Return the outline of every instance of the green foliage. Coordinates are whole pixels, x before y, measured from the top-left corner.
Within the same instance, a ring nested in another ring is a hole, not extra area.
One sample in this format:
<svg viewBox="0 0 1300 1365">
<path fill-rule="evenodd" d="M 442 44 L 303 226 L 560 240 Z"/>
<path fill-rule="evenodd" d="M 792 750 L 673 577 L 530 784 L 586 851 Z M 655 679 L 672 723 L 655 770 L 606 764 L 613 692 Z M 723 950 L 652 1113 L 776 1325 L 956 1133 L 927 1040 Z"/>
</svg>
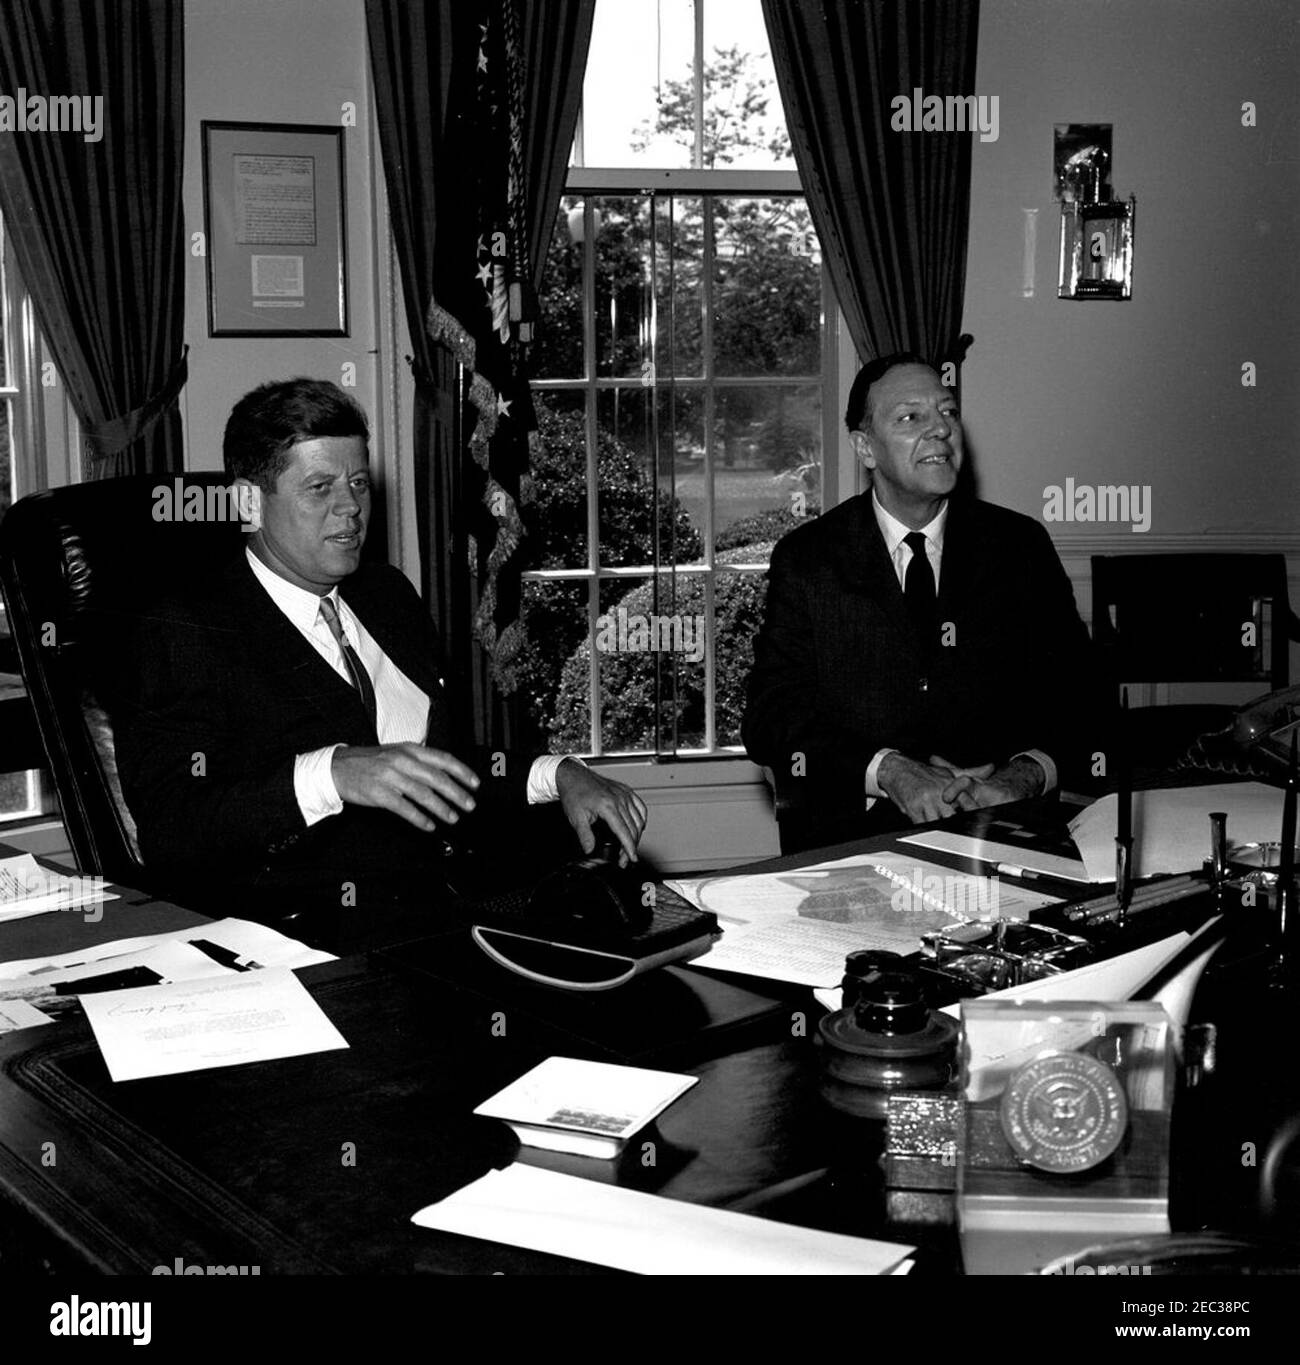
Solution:
<svg viewBox="0 0 1300 1365">
<path fill-rule="evenodd" d="M 680 563 L 698 561 L 704 552 L 700 538 L 687 512 L 662 489 L 653 490 L 645 459 L 603 428 L 599 433 L 597 450 L 602 562 L 609 567 L 654 563 L 652 505 L 656 506 L 662 551 Z M 523 568 L 585 567 L 588 561 L 585 424 L 581 411 L 553 413 L 539 400 L 537 410 L 542 447 L 532 458 L 535 501 L 523 509 L 529 534 L 525 542 Z M 523 618 L 530 642 L 520 664 L 522 690 L 533 715 L 544 725 L 549 724 L 563 663 L 587 633 L 586 583 L 558 589 L 552 585 L 526 581 L 523 587 Z M 586 750 L 589 741 L 585 736 L 579 748 Z"/>
<path fill-rule="evenodd" d="M 769 509 L 731 523 L 716 537 L 715 548 L 719 553 L 740 547 L 749 547 L 750 557 L 755 554 L 755 545 L 763 549 L 763 543 L 774 543 L 788 532 L 819 513 L 819 506 L 810 501 L 806 516 L 798 517 L 786 508 Z"/>
<path fill-rule="evenodd" d="M 720 573 L 715 579 L 716 663 L 715 696 L 719 743 L 738 743 L 748 676 L 753 664 L 753 642 L 761 624 L 766 592 L 765 575 Z M 601 727 L 606 751 L 656 749 L 655 655 L 643 652 L 601 652 L 600 660 Z M 552 752 L 584 751 L 589 743 L 589 674 L 592 640 L 584 638 L 564 665 L 549 738 Z M 704 662 L 693 663 L 678 654 L 675 714 L 680 747 L 698 747 L 704 742 Z M 660 576 L 658 614 L 704 615 L 704 584 L 697 576 L 678 578 L 676 601 L 667 604 L 672 585 L 665 574 Z M 613 610 L 648 618 L 656 612 L 654 584 L 645 583 L 625 595 Z M 718 563 L 741 563 L 770 555 L 771 542 L 750 545 L 718 555 Z"/>
<path fill-rule="evenodd" d="M 704 108 L 701 164 L 708 169 L 732 164 L 740 155 L 762 147 L 775 162 L 790 157 L 792 148 L 782 121 L 772 128 L 763 127 L 769 113 L 770 97 L 767 84 L 754 71 L 753 56 L 734 45 L 727 48 L 715 48 L 713 60 L 704 64 Z M 633 141 L 633 150 L 643 152 L 650 146 L 654 133 L 665 135 L 684 149 L 686 163 L 691 165 L 694 146 L 694 78 L 663 82 L 654 129 L 645 124 Z"/>
</svg>

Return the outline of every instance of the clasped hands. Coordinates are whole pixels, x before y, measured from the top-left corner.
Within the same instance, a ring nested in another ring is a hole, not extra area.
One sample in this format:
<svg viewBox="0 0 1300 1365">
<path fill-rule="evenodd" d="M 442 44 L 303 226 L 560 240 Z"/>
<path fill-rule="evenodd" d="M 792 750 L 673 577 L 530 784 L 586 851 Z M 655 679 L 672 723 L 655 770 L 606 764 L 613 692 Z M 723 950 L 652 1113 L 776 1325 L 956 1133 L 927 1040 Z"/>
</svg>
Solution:
<svg viewBox="0 0 1300 1365">
<path fill-rule="evenodd" d="M 1017 758 L 997 770 L 992 763 L 962 768 L 934 754 L 927 765 L 897 752 L 884 756 L 877 771 L 877 783 L 893 803 L 915 824 L 944 819 L 959 810 L 967 811 L 1024 799 L 1039 793 L 1044 785 L 1042 768 L 1030 758 Z"/>
<path fill-rule="evenodd" d="M 344 803 L 387 809 L 421 830 L 432 831 L 440 825 L 456 825 L 462 813 L 473 812 L 481 781 L 471 768 L 452 754 L 409 742 L 374 746 L 345 746 L 334 750 L 330 771 L 339 797 Z M 636 849 L 648 816 L 644 801 L 627 785 L 608 779 L 568 758 L 557 767 L 556 778 L 559 800 L 585 854 L 595 851 L 594 821 L 601 820 L 620 846 L 619 865 L 636 860 Z"/>
</svg>

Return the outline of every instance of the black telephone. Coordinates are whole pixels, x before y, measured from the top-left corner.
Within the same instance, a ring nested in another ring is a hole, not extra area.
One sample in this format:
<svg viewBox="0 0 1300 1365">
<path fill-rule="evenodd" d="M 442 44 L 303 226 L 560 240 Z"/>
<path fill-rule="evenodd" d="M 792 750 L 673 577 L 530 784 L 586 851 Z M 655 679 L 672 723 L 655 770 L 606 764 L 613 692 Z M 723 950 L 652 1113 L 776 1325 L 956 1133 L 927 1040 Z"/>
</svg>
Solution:
<svg viewBox="0 0 1300 1365">
<path fill-rule="evenodd" d="M 1300 730 L 1300 684 L 1262 696 L 1239 708 L 1228 728 L 1201 736 L 1192 746 L 1186 761 L 1189 766 L 1224 772 L 1271 777 L 1286 774 L 1292 739 Z"/>
</svg>

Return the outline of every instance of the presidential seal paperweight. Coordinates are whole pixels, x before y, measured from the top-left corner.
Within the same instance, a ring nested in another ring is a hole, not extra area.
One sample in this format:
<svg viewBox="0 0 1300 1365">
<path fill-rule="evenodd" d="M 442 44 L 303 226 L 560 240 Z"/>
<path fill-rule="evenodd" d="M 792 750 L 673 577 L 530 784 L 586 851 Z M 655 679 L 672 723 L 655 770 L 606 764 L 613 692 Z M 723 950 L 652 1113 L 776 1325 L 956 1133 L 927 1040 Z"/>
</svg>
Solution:
<svg viewBox="0 0 1300 1365">
<path fill-rule="evenodd" d="M 1028 1273 L 1059 1256 L 1112 1237 L 1117 1240 L 1168 1232 L 1169 1139 L 1174 1080 L 1171 1019 L 1155 1002 L 1044 1002 L 983 999 L 962 1003 L 962 1138 L 957 1175 L 957 1210 L 967 1273 Z"/>
</svg>

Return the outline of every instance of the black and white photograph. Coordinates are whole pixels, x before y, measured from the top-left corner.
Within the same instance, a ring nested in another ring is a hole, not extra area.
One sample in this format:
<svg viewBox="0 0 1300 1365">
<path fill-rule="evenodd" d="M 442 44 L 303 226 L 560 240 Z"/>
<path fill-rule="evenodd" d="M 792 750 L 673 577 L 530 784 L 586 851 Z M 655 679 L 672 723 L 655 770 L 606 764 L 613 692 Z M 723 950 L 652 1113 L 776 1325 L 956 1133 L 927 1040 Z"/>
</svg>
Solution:
<svg viewBox="0 0 1300 1365">
<path fill-rule="evenodd" d="M 71 1337 L 177 1349 L 377 1344 L 383 1331 L 523 1325 L 541 1279 L 600 1277 L 602 1327 L 623 1304 L 666 1336 L 645 1277 L 727 1282 L 721 1312 L 789 1276 L 809 1327 L 834 1276 L 880 1277 L 861 1302 L 891 1345 L 967 1346 L 998 1317 L 1099 1350 L 1125 1339 L 1285 1341 L 1300 1258 L 1300 838 L 1300 10 L 1289 0 L 6 0 L 0 8 L 0 1288 L 18 1347 Z"/>
</svg>

